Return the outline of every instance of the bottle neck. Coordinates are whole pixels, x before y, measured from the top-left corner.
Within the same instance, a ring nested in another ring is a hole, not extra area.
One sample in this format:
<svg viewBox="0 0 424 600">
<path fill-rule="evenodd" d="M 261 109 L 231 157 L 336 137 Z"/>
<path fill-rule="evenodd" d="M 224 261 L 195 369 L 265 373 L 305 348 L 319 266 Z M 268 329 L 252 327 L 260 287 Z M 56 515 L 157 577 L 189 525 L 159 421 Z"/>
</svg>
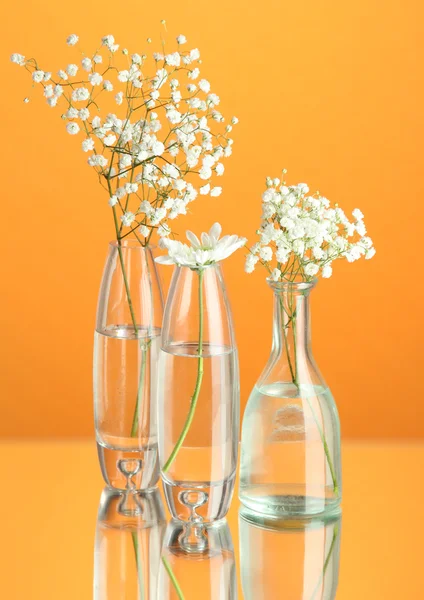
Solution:
<svg viewBox="0 0 424 600">
<path fill-rule="evenodd" d="M 283 284 L 271 285 L 274 292 L 274 314 L 272 351 L 271 358 L 272 362 L 281 361 L 287 366 L 286 371 L 292 382 L 297 386 L 300 382 L 300 377 L 309 358 L 310 352 L 310 319 L 309 294 L 315 283 L 302 283 L 298 284 Z"/>
</svg>

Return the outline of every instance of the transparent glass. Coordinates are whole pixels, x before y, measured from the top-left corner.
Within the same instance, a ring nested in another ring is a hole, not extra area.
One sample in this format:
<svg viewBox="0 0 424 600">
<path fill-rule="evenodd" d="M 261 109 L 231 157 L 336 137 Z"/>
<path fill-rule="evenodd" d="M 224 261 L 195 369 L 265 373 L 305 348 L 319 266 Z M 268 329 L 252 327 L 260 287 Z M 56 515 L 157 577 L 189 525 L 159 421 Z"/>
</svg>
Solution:
<svg viewBox="0 0 424 600">
<path fill-rule="evenodd" d="M 245 600 L 269 600 L 276 598 L 299 600 L 333 600 L 336 596 L 338 581 L 340 554 L 341 522 L 339 518 L 324 520 L 318 518 L 293 521 L 289 520 L 261 519 L 251 512 L 241 509 L 239 523 L 240 566 L 243 595 Z"/>
<path fill-rule="evenodd" d="M 142 246 L 136 241 L 123 241 L 121 245 L 110 243 L 99 296 L 94 346 L 94 407 L 96 436 L 99 458 L 103 476 L 107 484 L 114 488 L 131 490 L 152 488 L 158 483 L 159 469 L 157 445 L 157 370 L 163 307 L 162 290 L 151 248 Z"/>
<path fill-rule="evenodd" d="M 97 522 L 94 561 L 94 575 L 93 596 L 94 600 L 124 600 L 131 599 L 160 600 L 158 593 L 158 585 L 162 547 L 166 525 L 163 503 L 157 489 L 145 492 L 139 492 L 133 495 L 132 511 L 128 512 L 128 500 L 125 492 L 109 489 L 103 491 L 100 503 Z"/>
<path fill-rule="evenodd" d="M 334 400 L 312 356 L 310 337 L 309 296 L 316 282 L 307 283 L 269 283 L 274 293 L 274 315 L 272 351 L 267 364 L 249 398 L 243 419 L 241 453 L 240 482 L 240 500 L 247 507 L 257 512 L 282 517 L 330 514 L 339 509 L 341 498 L 341 467 L 339 418 Z"/>
<path fill-rule="evenodd" d="M 208 525 L 200 525 L 198 531 L 193 531 L 197 526 L 175 520 L 170 522 L 167 529 L 162 554 L 162 561 L 159 578 L 159 599 L 164 600 L 237 600 L 236 570 L 233 545 L 230 530 L 225 519 Z"/>
<path fill-rule="evenodd" d="M 231 314 L 220 265 L 216 264 L 199 271 L 180 266 L 175 269 L 165 310 L 160 357 L 159 398 L 159 451 L 163 484 L 168 506 L 173 517 L 183 520 L 201 520 L 207 522 L 224 517 L 228 510 L 233 491 L 237 460 L 239 424 L 239 382 L 238 361 Z"/>
</svg>

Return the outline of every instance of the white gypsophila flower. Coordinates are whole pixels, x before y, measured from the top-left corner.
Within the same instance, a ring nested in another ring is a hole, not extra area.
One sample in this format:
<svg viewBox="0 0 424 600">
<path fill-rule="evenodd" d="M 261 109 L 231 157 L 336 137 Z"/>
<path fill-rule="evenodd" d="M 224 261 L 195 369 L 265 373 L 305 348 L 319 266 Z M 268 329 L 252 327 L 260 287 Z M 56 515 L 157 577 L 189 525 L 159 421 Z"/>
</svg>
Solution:
<svg viewBox="0 0 424 600">
<path fill-rule="evenodd" d="M 108 146 L 112 146 L 116 141 L 116 135 L 112 134 L 111 134 L 104 136 L 103 141 L 104 145 Z"/>
<path fill-rule="evenodd" d="M 140 55 L 136 53 L 131 55 L 131 60 L 133 64 L 140 65 L 142 61 L 142 59 Z"/>
<path fill-rule="evenodd" d="M 93 62 L 96 64 L 101 64 L 103 61 L 103 59 L 101 55 L 97 54 L 93 56 Z"/>
<path fill-rule="evenodd" d="M 43 81 L 44 76 L 44 72 L 41 70 L 37 70 L 32 73 L 32 79 L 34 82 L 39 83 Z"/>
<path fill-rule="evenodd" d="M 199 67 L 194 69 L 188 72 L 188 78 L 194 80 L 198 78 L 200 73 Z"/>
<path fill-rule="evenodd" d="M 218 163 L 215 167 L 215 171 L 218 176 L 222 176 L 224 172 L 225 168 L 223 164 L 222 163 Z"/>
<path fill-rule="evenodd" d="M 239 120 L 238 118 L 234 116 L 233 118 L 232 116 L 231 122 L 233 125 L 238 124 Z"/>
<path fill-rule="evenodd" d="M 96 72 L 92 73 L 88 76 L 88 78 L 90 83 L 94 86 L 100 85 L 102 83 L 103 79 L 102 75 Z"/>
<path fill-rule="evenodd" d="M 205 185 L 201 187 L 200 186 L 199 192 L 201 195 L 205 195 L 209 194 L 211 187 L 209 183 Z"/>
<path fill-rule="evenodd" d="M 158 235 L 158 236 L 162 238 L 167 237 L 170 235 L 171 231 L 170 227 L 166 224 L 164 223 L 159 226 L 157 231 Z"/>
<path fill-rule="evenodd" d="M 114 207 L 118 202 L 119 201 L 116 195 L 112 195 L 109 199 L 108 202 L 109 206 Z"/>
<path fill-rule="evenodd" d="M 330 278 L 332 274 L 332 267 L 329 263 L 328 265 L 325 265 L 322 270 L 322 277 L 325 278 Z"/>
<path fill-rule="evenodd" d="M 51 72 L 45 72 L 44 74 L 43 81 L 46 82 L 50 80 L 51 78 L 51 74 L 52 76 Z"/>
<path fill-rule="evenodd" d="M 280 279 L 281 275 L 281 270 L 277 268 L 276 268 L 271 272 L 270 279 L 273 281 L 277 281 Z"/>
<path fill-rule="evenodd" d="M 78 66 L 75 64 L 69 64 L 66 69 L 66 72 L 68 76 L 72 77 L 76 76 L 76 75 L 78 71 Z"/>
<path fill-rule="evenodd" d="M 268 262 L 272 259 L 273 253 L 272 248 L 268 246 L 267 246 L 260 248 L 259 254 L 260 258 L 265 261 Z"/>
<path fill-rule="evenodd" d="M 84 101 L 88 99 L 90 95 L 90 94 L 87 88 L 83 87 L 78 87 L 80 88 L 75 88 L 72 93 L 71 97 L 74 102 Z"/>
<path fill-rule="evenodd" d="M 174 52 L 174 53 L 166 55 L 165 58 L 165 63 L 170 66 L 172 66 L 179 67 L 181 63 L 181 57 L 179 53 L 180 52 Z"/>
<path fill-rule="evenodd" d="M 180 34 L 176 39 L 178 44 L 181 45 L 186 43 L 187 41 L 185 35 Z"/>
<path fill-rule="evenodd" d="M 87 120 L 89 118 L 90 114 L 89 110 L 87 108 L 83 108 L 78 111 L 78 117 L 83 121 Z"/>
<path fill-rule="evenodd" d="M 198 87 L 205 93 L 209 93 L 210 89 L 210 83 L 205 79 L 203 79 L 198 82 Z"/>
<path fill-rule="evenodd" d="M 72 34 L 67 37 L 66 41 L 69 46 L 73 46 L 78 42 L 79 38 L 79 36 L 75 34 Z"/>
<path fill-rule="evenodd" d="M 57 72 L 59 78 L 64 80 L 65 81 L 69 80 L 68 79 L 68 74 L 63 70 L 59 70 L 58 73 Z"/>
<path fill-rule="evenodd" d="M 317 274 L 319 270 L 319 266 L 316 264 L 312 263 L 308 263 L 305 267 L 305 274 L 311 277 Z"/>
<path fill-rule="evenodd" d="M 84 152 L 87 152 L 93 150 L 95 146 L 94 140 L 90 138 L 86 138 L 82 143 L 82 148 Z"/>
<path fill-rule="evenodd" d="M 222 229 L 220 223 L 215 223 L 211 228 L 208 233 L 202 233 L 200 241 L 192 231 L 187 231 L 186 235 L 191 245 L 184 244 L 178 241 L 162 238 L 160 242 L 160 247 L 168 250 L 168 255 L 158 257 L 154 260 L 162 264 L 175 264 L 195 269 L 201 269 L 215 263 L 223 260 L 245 244 L 246 238 L 240 238 L 236 235 L 229 236 L 227 235 L 219 239 Z"/>
<path fill-rule="evenodd" d="M 47 102 L 49 106 L 54 107 L 57 105 L 59 97 L 54 95 L 51 97 L 47 98 Z"/>
<path fill-rule="evenodd" d="M 97 154 L 95 155 L 91 155 L 88 159 L 88 164 L 95 167 L 98 166 L 102 168 L 106 167 L 108 163 L 108 160 L 102 155 Z"/>
<path fill-rule="evenodd" d="M 90 58 L 86 57 L 81 61 L 82 66 L 85 71 L 90 72 L 92 68 L 92 62 Z"/>
<path fill-rule="evenodd" d="M 123 101 L 123 92 L 120 92 L 115 95 L 115 100 L 117 104 L 117 105 L 121 105 Z"/>
<path fill-rule="evenodd" d="M 80 130 L 80 129 L 79 125 L 75 122 L 71 122 L 66 125 L 66 128 L 69 134 L 73 135 L 77 134 Z"/>
<path fill-rule="evenodd" d="M 147 237 L 148 237 L 151 231 L 151 229 L 145 225 L 142 225 L 139 229 L 139 234 L 146 238 Z"/>
<path fill-rule="evenodd" d="M 54 96 L 60 97 L 63 93 L 63 88 L 60 84 L 55 85 L 55 86 L 53 90 Z"/>
<path fill-rule="evenodd" d="M 25 57 L 22 55 L 18 53 L 15 53 L 11 55 L 11 61 L 14 63 L 19 65 L 20 66 L 24 66 L 25 64 Z"/>
<path fill-rule="evenodd" d="M 121 220 L 124 226 L 131 226 L 135 219 L 135 215 L 131 211 L 127 211 L 121 216 Z"/>
<path fill-rule="evenodd" d="M 222 191 L 222 187 L 215 187 L 211 189 L 210 194 L 211 197 L 217 197 L 221 195 Z"/>
<path fill-rule="evenodd" d="M 113 84 L 108 80 L 104 80 L 103 83 L 103 88 L 107 91 L 113 91 Z"/>
</svg>

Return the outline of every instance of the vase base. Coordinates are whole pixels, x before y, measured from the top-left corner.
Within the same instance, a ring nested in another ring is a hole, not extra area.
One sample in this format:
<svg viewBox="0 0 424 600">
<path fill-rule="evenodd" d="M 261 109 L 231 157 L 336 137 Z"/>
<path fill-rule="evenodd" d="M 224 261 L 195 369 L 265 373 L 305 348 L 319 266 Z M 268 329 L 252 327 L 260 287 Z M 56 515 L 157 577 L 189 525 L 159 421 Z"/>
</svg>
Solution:
<svg viewBox="0 0 424 600">
<path fill-rule="evenodd" d="M 216 482 L 182 482 L 178 481 L 172 482 L 168 480 L 162 474 L 163 487 L 168 506 L 172 516 L 177 519 L 183 521 L 193 521 L 198 520 L 205 523 L 223 519 L 227 513 L 230 505 L 233 493 L 235 480 L 235 473 L 232 476 L 222 481 Z"/>
<path fill-rule="evenodd" d="M 110 487 L 120 490 L 135 491 L 152 489 L 157 485 L 159 478 L 159 472 L 157 446 L 151 446 L 141 449 L 128 449 L 112 448 L 101 444 L 97 442 L 97 448 L 102 474 L 105 481 Z"/>
<path fill-rule="evenodd" d="M 282 486 L 285 492 L 288 487 L 293 487 L 292 493 L 275 493 L 282 490 L 275 489 L 277 486 L 265 486 L 265 490 L 262 486 L 252 486 L 245 489 L 241 488 L 239 497 L 242 504 L 249 510 L 260 514 L 278 519 L 286 519 L 295 518 L 299 519 L 332 517 L 340 512 L 341 496 L 334 496 L 333 490 L 328 489 L 316 495 L 300 493 L 305 490 L 305 486 Z"/>
</svg>

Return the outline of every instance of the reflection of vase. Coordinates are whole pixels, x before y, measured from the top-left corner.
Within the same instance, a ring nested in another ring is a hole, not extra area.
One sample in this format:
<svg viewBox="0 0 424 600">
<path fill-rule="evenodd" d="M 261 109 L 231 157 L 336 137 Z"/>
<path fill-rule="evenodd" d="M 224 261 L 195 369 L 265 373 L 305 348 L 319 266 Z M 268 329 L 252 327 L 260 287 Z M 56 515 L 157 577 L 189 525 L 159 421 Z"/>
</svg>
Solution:
<svg viewBox="0 0 424 600">
<path fill-rule="evenodd" d="M 231 314 L 220 265 L 214 264 L 197 270 L 186 267 L 176 267 L 174 273 L 164 315 L 160 361 L 159 396 L 159 413 L 162 417 L 159 424 L 159 450 L 163 484 L 169 508 L 173 517 L 183 520 L 199 518 L 206 522 L 223 518 L 228 510 L 233 491 L 237 461 L 239 420 L 239 383 L 237 354 Z"/>
<path fill-rule="evenodd" d="M 158 593 L 158 579 L 162 541 L 166 525 L 163 505 L 158 489 L 134 494 L 131 500 L 132 510 L 129 515 L 127 493 L 106 488 L 102 494 L 98 514 L 96 536 L 94 570 L 94 600 L 125 600 L 129 598 L 149 600 L 160 600 Z"/>
<path fill-rule="evenodd" d="M 333 600 L 336 596 L 338 580 L 340 553 L 341 519 L 336 517 L 327 521 L 317 519 L 292 521 L 288 520 L 280 521 L 261 517 L 242 508 L 240 512 L 239 524 L 240 564 L 242 587 L 245 600 L 271 600 L 279 598 L 286 600 Z"/>
<path fill-rule="evenodd" d="M 309 295 L 316 282 L 286 283 L 272 282 L 268 282 L 274 293 L 274 315 L 272 351 L 267 364 L 251 394 L 244 415 L 242 433 L 240 479 L 240 499 L 244 505 L 254 511 L 279 517 L 309 516 L 334 513 L 339 510 L 341 494 L 340 428 L 336 405 L 315 363 L 310 345 L 309 310 Z"/>
<path fill-rule="evenodd" d="M 233 545 L 230 530 L 225 519 L 208 525 L 201 524 L 197 525 L 173 520 L 168 525 L 163 546 L 159 582 L 159 600 L 176 600 L 182 598 L 186 600 L 237 600 L 236 570 Z"/>
<path fill-rule="evenodd" d="M 107 484 L 118 489 L 147 489 L 156 485 L 159 477 L 157 445 L 156 416 L 157 363 L 163 308 L 162 291 L 151 249 L 131 241 L 122 241 L 121 245 L 110 243 L 99 296 L 94 351 L 94 398 L 96 437 L 102 473 Z"/>
</svg>

